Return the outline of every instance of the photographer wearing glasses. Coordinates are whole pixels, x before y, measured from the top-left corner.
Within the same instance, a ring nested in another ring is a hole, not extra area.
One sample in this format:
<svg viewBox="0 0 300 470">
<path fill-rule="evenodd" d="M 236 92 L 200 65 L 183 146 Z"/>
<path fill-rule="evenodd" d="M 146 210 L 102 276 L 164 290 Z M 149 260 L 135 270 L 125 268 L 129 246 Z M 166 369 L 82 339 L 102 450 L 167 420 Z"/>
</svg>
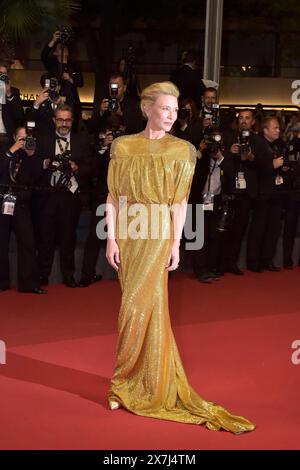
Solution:
<svg viewBox="0 0 300 470">
<path fill-rule="evenodd" d="M 21 127 L 17 129 L 14 138 L 14 144 L 0 155 L 0 183 L 7 186 L 0 186 L 0 292 L 10 288 L 9 267 L 9 245 L 11 230 L 13 230 L 16 236 L 18 255 L 18 291 L 39 294 L 43 294 L 47 292 L 40 288 L 34 236 L 30 209 L 31 197 L 31 190 L 23 188 L 23 186 L 34 186 L 38 180 L 42 172 L 42 165 L 35 153 L 35 140 L 32 134 L 32 130 L 31 123 L 28 123 L 28 128 Z"/>
<path fill-rule="evenodd" d="M 59 30 L 55 31 L 49 43 L 45 45 L 45 46 L 41 53 L 41 59 L 45 68 L 52 76 L 57 77 L 61 80 L 61 95 L 66 97 L 66 102 L 73 108 L 74 114 L 73 129 L 77 131 L 78 123 L 81 117 L 81 106 L 78 89 L 83 87 L 84 83 L 82 74 L 78 64 L 70 59 L 69 49 L 69 45 L 73 37 L 72 31 L 68 27 L 63 27 Z"/>
<path fill-rule="evenodd" d="M 38 142 L 38 152 L 44 167 L 44 184 L 50 188 L 40 199 L 40 237 L 38 250 L 39 254 L 39 266 L 42 285 L 46 285 L 51 271 L 55 249 L 55 244 L 58 239 L 60 251 L 61 270 L 64 284 L 69 287 L 77 287 L 74 277 L 75 266 L 74 255 L 76 243 L 76 230 L 80 213 L 81 204 L 79 192 L 86 189 L 90 170 L 89 148 L 87 140 L 81 135 L 71 131 L 73 119 L 72 109 L 67 105 L 59 105 L 56 109 L 54 118 L 55 132 L 49 134 L 40 138 Z"/>
<path fill-rule="evenodd" d="M 24 114 L 19 91 L 17 88 L 11 86 L 11 82 L 8 75 L 8 68 L 6 64 L 0 61 L 0 148 L 2 144 L 11 144 L 13 141 L 13 135 L 17 127 L 18 127 L 24 124 Z"/>
</svg>

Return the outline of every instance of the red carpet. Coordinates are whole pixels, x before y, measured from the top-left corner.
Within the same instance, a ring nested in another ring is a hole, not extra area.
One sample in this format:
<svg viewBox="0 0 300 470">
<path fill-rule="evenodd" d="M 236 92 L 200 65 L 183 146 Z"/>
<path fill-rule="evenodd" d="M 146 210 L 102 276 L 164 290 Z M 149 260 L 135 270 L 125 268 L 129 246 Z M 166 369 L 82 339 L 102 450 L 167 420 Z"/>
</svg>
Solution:
<svg viewBox="0 0 300 470">
<path fill-rule="evenodd" d="M 5 341 L 7 348 L 6 365 L 0 365 L 0 419 L 0 449 L 299 449 L 300 409 L 299 405 L 300 365 L 293 365 L 291 361 L 293 340 L 300 339 L 300 269 L 289 272 L 258 274 L 247 273 L 244 277 L 227 276 L 212 285 L 202 285 L 189 276 L 178 274 L 170 280 L 170 306 L 175 335 L 190 382 L 205 399 L 218 402 L 237 414 L 243 415 L 257 423 L 257 429 L 251 433 L 237 436 L 224 432 L 212 432 L 203 427 L 138 417 L 124 410 L 108 411 L 106 397 L 113 366 L 120 292 L 117 281 L 104 281 L 86 289 L 69 289 L 63 286 L 50 286 L 48 296 L 42 296 L 5 292 L 0 295 L 0 340 Z"/>
</svg>

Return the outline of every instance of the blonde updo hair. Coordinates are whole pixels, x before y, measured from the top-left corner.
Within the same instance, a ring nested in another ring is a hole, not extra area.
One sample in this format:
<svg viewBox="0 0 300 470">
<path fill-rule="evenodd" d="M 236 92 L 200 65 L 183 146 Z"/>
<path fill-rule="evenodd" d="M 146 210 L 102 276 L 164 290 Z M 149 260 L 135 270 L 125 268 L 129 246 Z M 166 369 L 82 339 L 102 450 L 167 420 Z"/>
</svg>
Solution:
<svg viewBox="0 0 300 470">
<path fill-rule="evenodd" d="M 149 104 L 153 104 L 161 95 L 168 95 L 173 96 L 177 98 L 179 97 L 179 91 L 175 84 L 169 81 L 161 82 L 154 83 L 145 88 L 142 92 L 141 97 L 141 101 L 140 106 L 144 117 L 147 119 L 147 115 L 145 113 L 144 109 L 145 105 Z"/>
</svg>

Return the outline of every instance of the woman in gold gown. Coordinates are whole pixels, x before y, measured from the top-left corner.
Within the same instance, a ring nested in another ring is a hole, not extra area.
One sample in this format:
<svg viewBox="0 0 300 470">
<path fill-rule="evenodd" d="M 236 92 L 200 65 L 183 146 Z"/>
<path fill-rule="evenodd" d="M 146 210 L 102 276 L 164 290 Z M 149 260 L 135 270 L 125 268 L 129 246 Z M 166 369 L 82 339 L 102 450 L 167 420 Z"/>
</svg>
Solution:
<svg viewBox="0 0 300 470">
<path fill-rule="evenodd" d="M 177 117 L 177 106 L 178 90 L 171 82 L 152 84 L 143 91 L 141 99 L 142 110 L 148 121 L 143 133 L 117 138 L 112 144 L 108 178 L 109 195 L 107 202 L 107 213 L 108 235 L 106 256 L 109 262 L 118 272 L 122 293 L 122 298 L 118 326 L 119 333 L 116 364 L 109 394 L 109 404 L 111 409 L 122 407 L 138 415 L 187 423 L 204 424 L 211 430 L 225 429 L 237 434 L 255 429 L 255 425 L 242 417 L 233 415 L 218 404 L 204 400 L 191 388 L 186 377 L 170 324 L 168 305 L 168 272 L 177 268 L 179 261 L 179 244 L 184 223 L 188 198 L 196 160 L 196 150 L 190 143 L 167 134 Z M 160 217 L 153 215 L 152 208 L 159 205 L 162 209 Z M 157 230 L 153 238 L 153 225 Z"/>
</svg>

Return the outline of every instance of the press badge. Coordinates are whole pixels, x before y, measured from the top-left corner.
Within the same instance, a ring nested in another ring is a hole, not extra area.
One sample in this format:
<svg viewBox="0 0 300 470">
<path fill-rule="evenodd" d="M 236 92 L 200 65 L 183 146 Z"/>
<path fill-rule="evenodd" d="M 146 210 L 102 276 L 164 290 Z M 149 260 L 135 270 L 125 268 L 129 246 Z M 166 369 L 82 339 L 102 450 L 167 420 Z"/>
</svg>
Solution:
<svg viewBox="0 0 300 470">
<path fill-rule="evenodd" d="M 214 195 L 209 193 L 203 195 L 203 200 L 202 209 L 205 211 L 213 211 L 214 209 Z"/>
<path fill-rule="evenodd" d="M 68 189 L 74 194 L 78 188 L 78 184 L 75 177 L 73 175 L 70 180 L 68 185 Z"/>
<path fill-rule="evenodd" d="M 239 190 L 246 189 L 247 185 L 246 184 L 246 180 L 244 174 L 244 172 L 238 172 L 238 175 L 236 179 L 236 189 L 241 189 Z"/>
<path fill-rule="evenodd" d="M 6 194 L 3 196 L 3 200 L 1 208 L 1 213 L 4 215 L 8 215 L 13 216 L 14 214 L 17 197 L 11 194 Z"/>
<path fill-rule="evenodd" d="M 275 181 L 275 185 L 279 186 L 280 185 L 284 183 L 283 177 L 279 175 L 277 175 Z"/>
</svg>

